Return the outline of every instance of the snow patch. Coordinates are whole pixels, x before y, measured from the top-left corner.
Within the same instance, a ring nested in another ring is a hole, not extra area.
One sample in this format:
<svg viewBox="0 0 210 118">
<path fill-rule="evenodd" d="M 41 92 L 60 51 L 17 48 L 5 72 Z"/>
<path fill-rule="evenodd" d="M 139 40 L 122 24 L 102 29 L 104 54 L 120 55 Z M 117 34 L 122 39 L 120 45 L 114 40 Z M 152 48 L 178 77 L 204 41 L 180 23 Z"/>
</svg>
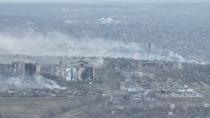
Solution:
<svg viewBox="0 0 210 118">
<path fill-rule="evenodd" d="M 67 24 L 76 24 L 80 22 L 76 20 L 75 20 L 65 20 L 64 22 Z"/>
<path fill-rule="evenodd" d="M 111 17 L 102 17 L 104 18 L 100 18 L 98 21 L 102 24 L 111 24 L 115 23 L 116 24 L 121 22 L 113 19 L 115 18 Z"/>
</svg>

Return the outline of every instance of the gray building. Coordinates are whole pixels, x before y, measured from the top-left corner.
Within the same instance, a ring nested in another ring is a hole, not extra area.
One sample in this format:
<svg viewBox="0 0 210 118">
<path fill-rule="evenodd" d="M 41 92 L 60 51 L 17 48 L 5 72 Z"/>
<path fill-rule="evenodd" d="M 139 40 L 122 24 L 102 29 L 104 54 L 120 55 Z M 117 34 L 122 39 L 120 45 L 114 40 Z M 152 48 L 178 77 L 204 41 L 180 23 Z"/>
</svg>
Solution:
<svg viewBox="0 0 210 118">
<path fill-rule="evenodd" d="M 33 63 L 18 62 L 13 62 L 12 65 L 13 71 L 16 75 L 21 76 L 32 76 L 36 74 L 37 73 L 38 73 L 37 69 L 38 71 L 38 65 Z"/>
</svg>

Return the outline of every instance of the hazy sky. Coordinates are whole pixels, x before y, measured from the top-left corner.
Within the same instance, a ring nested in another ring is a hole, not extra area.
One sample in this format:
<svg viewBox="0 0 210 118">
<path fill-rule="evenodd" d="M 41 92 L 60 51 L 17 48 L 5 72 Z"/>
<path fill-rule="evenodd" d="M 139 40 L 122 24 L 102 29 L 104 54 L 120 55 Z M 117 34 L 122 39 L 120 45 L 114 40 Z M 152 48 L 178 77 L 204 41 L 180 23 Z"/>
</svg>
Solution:
<svg viewBox="0 0 210 118">
<path fill-rule="evenodd" d="M 90 3 L 94 2 L 92 3 L 97 2 L 210 2 L 210 0 L 0 0 L 0 2 L 80 2 L 85 3 L 90 2 Z"/>
</svg>

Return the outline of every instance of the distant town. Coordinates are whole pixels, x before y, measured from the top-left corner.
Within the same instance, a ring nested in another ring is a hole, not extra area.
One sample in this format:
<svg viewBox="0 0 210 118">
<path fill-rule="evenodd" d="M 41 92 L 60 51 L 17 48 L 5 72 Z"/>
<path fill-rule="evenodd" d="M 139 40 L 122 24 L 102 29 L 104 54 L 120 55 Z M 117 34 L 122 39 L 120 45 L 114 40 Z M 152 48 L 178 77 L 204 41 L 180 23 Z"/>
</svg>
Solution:
<svg viewBox="0 0 210 118">
<path fill-rule="evenodd" d="M 43 76 L 49 79 L 55 79 L 69 81 L 89 81 L 93 79 L 94 77 L 94 66 L 90 64 L 87 62 L 81 62 L 70 64 L 63 64 L 61 60 L 59 64 L 45 66 L 43 67 L 36 63 L 25 62 L 17 61 L 19 62 L 14 62 L 11 64 L 2 64 L 0 65 L 1 71 L 5 77 L 13 77 L 11 76 L 18 77 L 28 77 L 32 76 L 39 75 Z"/>
<path fill-rule="evenodd" d="M 55 107 L 61 109 L 53 109 L 49 111 L 39 112 L 41 118 L 50 117 L 56 114 L 56 117 L 64 117 L 68 118 L 70 116 L 74 117 L 79 115 L 86 114 L 88 118 L 92 118 L 96 114 L 102 117 L 106 115 L 100 110 L 105 110 L 110 117 L 119 118 L 123 113 L 123 116 L 131 116 L 135 115 L 149 118 L 150 115 L 148 114 L 146 109 L 139 114 L 131 109 L 138 109 L 138 105 L 142 105 L 149 110 L 153 110 L 153 114 L 160 114 L 164 112 L 161 116 L 165 118 L 171 117 L 175 114 L 181 118 L 184 114 L 180 111 L 187 106 L 189 110 L 194 109 L 194 104 L 199 104 L 199 113 L 205 112 L 210 106 L 210 102 L 208 98 L 210 98 L 210 78 L 209 80 L 210 75 L 209 71 L 210 69 L 210 65 L 176 62 L 156 61 L 140 60 L 120 58 L 115 59 L 111 58 L 98 58 L 94 57 L 88 58 L 74 57 L 70 58 L 66 57 L 59 58 L 55 57 L 50 57 L 52 59 L 47 62 L 48 57 L 21 57 L 23 61 L 12 61 L 0 64 L 0 75 L 3 79 L 2 82 L 10 79 L 17 84 L 9 84 L 12 85 L 21 84 L 22 87 L 28 80 L 32 81 L 31 86 L 37 84 L 35 80 L 40 80 L 40 76 L 42 81 L 38 81 L 39 84 L 47 84 L 42 80 L 48 80 L 51 82 L 55 82 L 60 87 L 54 88 L 32 88 L 28 87 L 19 89 L 18 87 L 15 88 L 10 86 L 8 89 L 1 88 L 0 95 L 3 100 L 10 101 L 11 103 L 23 100 L 28 100 L 32 102 L 31 99 L 35 98 L 40 101 L 46 100 L 42 98 L 52 99 L 56 105 L 61 105 L 61 103 L 56 103 L 63 101 L 65 105 L 62 107 Z M 49 103 L 51 101 L 45 101 L 46 105 L 53 108 Z M 74 101 L 74 103 L 68 103 L 70 101 Z M 31 61 L 27 61 L 30 59 L 35 59 Z M 15 79 L 15 82 L 13 78 L 21 78 L 19 79 Z M 71 107 L 72 105 L 76 105 L 76 107 Z M 12 100 L 14 96 L 16 100 Z M 79 105 L 78 101 L 82 102 Z M 184 102 L 184 105 L 179 103 Z M 21 106 L 22 110 L 25 107 Z M 75 108 L 75 111 L 70 109 Z M 93 114 L 88 114 L 90 112 Z"/>
<path fill-rule="evenodd" d="M 56 82 L 61 86 L 68 86 L 74 83 L 75 85 L 83 83 L 83 84 L 96 86 L 97 85 L 102 86 L 102 85 L 118 94 L 122 94 L 123 99 L 126 95 L 133 99 L 140 99 L 148 97 L 152 99 L 158 97 L 204 97 L 205 94 L 197 90 L 204 86 L 204 83 L 207 87 L 207 83 L 210 81 L 204 77 L 203 79 L 199 77 L 199 81 L 195 79 L 197 79 L 199 75 L 199 71 L 203 71 L 207 73 L 206 77 L 209 77 L 208 70 L 204 70 L 210 68 L 208 65 L 191 64 L 178 62 L 172 62 L 150 61 L 144 61 L 124 59 L 114 59 L 104 58 L 103 63 L 100 67 L 96 67 L 90 60 L 86 61 L 83 59 L 78 59 L 74 62 L 65 62 L 61 60 L 54 64 L 44 65 L 40 65 L 39 63 L 19 61 L 13 62 L 9 64 L 1 64 L 0 67 L 1 72 L 1 76 L 5 78 L 15 77 L 24 78 L 37 76 L 41 76 L 47 79 L 52 80 Z M 193 82 L 190 85 L 189 82 Z M 92 87 L 96 89 L 98 87 Z"/>
</svg>

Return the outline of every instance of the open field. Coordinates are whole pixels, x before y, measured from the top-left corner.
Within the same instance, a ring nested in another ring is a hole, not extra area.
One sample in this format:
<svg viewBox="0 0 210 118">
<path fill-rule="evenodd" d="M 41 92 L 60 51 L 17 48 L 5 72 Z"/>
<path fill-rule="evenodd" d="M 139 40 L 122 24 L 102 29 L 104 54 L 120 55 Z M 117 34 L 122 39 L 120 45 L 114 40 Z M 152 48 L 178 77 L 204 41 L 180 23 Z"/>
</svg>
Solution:
<svg viewBox="0 0 210 118">
<path fill-rule="evenodd" d="M 169 118 L 171 113 L 171 117 L 182 118 L 185 116 L 185 118 L 191 118 L 196 116 L 202 118 L 208 118 L 210 109 L 210 100 L 202 98 L 186 98 L 182 99 L 176 98 L 169 98 L 151 101 L 135 101 L 131 102 L 127 101 L 120 101 L 120 103 L 108 103 L 107 99 L 103 99 L 97 102 L 93 99 L 86 96 L 76 97 L 71 98 L 65 97 L 15 97 L 5 97 L 0 99 L 0 108 L 1 118 L 72 118 L 76 117 L 83 118 L 94 118 L 99 117 L 104 118 L 109 117 L 116 118 L 120 118 L 124 117 L 131 118 L 141 117 L 148 118 L 155 118 L 157 115 L 163 118 Z"/>
</svg>

